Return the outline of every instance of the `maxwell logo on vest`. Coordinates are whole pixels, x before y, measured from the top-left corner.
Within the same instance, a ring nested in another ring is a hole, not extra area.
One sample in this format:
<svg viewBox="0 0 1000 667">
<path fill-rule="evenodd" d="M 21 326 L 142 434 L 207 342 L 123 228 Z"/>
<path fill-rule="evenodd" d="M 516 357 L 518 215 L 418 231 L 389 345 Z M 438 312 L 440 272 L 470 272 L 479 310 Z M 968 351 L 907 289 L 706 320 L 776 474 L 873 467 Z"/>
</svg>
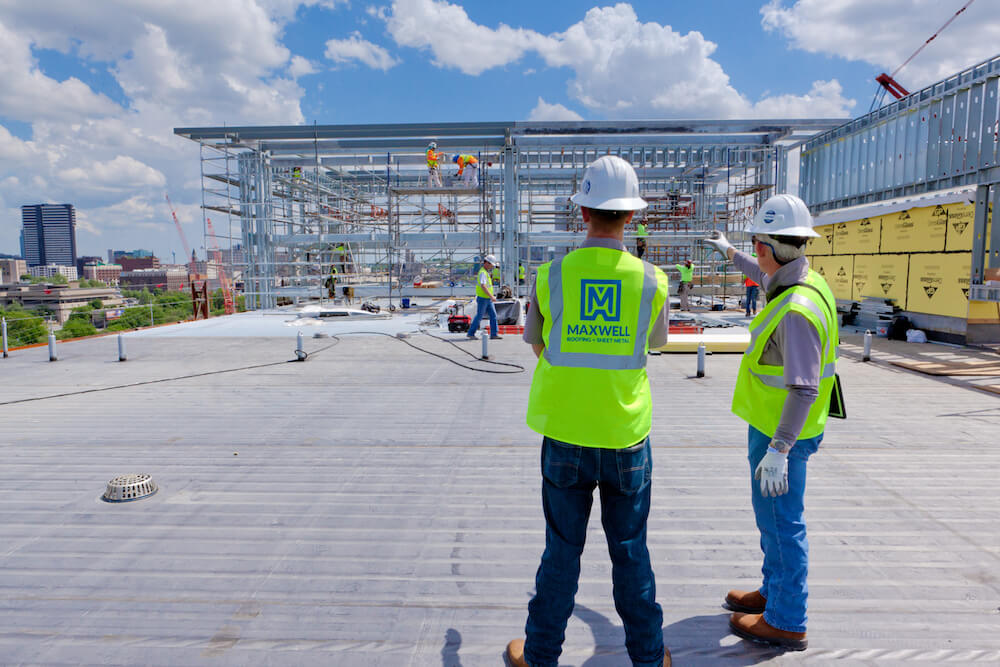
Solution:
<svg viewBox="0 0 1000 667">
<path fill-rule="evenodd" d="M 621 280 L 594 280 L 582 279 L 581 284 L 581 321 L 594 321 L 599 317 L 607 322 L 618 322 L 621 317 Z"/>
</svg>

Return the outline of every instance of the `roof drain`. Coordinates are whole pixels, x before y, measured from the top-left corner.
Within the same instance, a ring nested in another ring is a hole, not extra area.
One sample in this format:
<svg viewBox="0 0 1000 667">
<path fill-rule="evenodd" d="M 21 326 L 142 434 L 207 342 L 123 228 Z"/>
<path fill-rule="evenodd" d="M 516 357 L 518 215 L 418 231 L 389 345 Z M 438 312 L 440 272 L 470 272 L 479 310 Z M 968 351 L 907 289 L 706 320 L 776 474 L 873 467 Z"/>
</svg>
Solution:
<svg viewBox="0 0 1000 667">
<path fill-rule="evenodd" d="M 115 503 L 135 501 L 157 493 L 158 487 L 149 474 L 136 473 L 118 476 L 109 481 L 105 492 L 102 496 L 103 501 Z"/>
</svg>

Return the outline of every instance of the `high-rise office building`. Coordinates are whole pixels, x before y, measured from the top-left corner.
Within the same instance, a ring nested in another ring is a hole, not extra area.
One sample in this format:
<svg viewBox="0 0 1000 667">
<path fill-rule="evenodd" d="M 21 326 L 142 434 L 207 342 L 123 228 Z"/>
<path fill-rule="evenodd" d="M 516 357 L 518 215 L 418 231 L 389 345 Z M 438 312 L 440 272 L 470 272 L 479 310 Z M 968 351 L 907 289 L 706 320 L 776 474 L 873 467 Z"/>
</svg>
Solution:
<svg viewBox="0 0 1000 667">
<path fill-rule="evenodd" d="M 75 223 L 75 208 L 70 204 L 38 204 L 22 206 L 22 214 L 24 250 L 24 257 L 29 267 L 52 264 L 75 266 L 76 254 Z"/>
</svg>

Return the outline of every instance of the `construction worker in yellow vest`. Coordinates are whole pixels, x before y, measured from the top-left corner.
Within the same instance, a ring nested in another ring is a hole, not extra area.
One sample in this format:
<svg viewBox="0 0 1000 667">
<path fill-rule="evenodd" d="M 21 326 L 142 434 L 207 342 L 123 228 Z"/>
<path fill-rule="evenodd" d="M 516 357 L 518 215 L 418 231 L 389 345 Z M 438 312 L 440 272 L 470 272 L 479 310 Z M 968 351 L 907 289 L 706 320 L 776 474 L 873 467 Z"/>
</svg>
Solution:
<svg viewBox="0 0 1000 667">
<path fill-rule="evenodd" d="M 461 179 L 464 186 L 470 188 L 478 187 L 479 183 L 478 166 L 478 159 L 471 155 L 457 154 L 452 157 L 452 162 L 458 165 L 458 171 L 455 177 Z"/>
<path fill-rule="evenodd" d="M 524 285 L 525 283 L 526 273 L 523 264 L 518 264 L 518 285 Z"/>
<path fill-rule="evenodd" d="M 428 183 L 430 187 L 442 187 L 442 183 L 439 160 L 443 159 L 445 153 L 436 151 L 437 147 L 436 142 L 430 142 L 426 152 L 426 159 L 428 171 Z"/>
<path fill-rule="evenodd" d="M 339 271 L 335 265 L 331 265 L 329 274 L 325 282 L 328 292 L 328 298 L 333 299 L 336 297 L 336 291 L 337 279 Z"/>
<path fill-rule="evenodd" d="M 546 525 L 545 550 L 536 576 L 534 597 L 529 604 L 525 638 L 509 642 L 506 659 L 516 667 L 558 664 L 567 621 L 573 610 L 593 491 L 600 487 L 601 516 L 611 558 L 615 606 L 624 621 L 626 650 L 634 665 L 670 665 L 670 656 L 663 643 L 661 606 L 655 600 L 655 581 L 646 544 L 646 524 L 650 507 L 651 451 L 650 439 L 652 403 L 645 366 L 649 347 L 665 345 L 669 319 L 668 280 L 662 271 L 628 252 L 624 243 L 625 228 L 635 212 L 647 206 L 639 194 L 638 178 L 632 166 L 620 157 L 608 155 L 591 162 L 572 201 L 579 206 L 588 233 L 580 248 L 538 268 L 523 337 L 538 357 L 528 401 L 527 424 L 542 436 L 542 501 Z"/>
<path fill-rule="evenodd" d="M 491 276 L 492 282 L 495 287 L 499 287 L 501 283 L 502 278 L 500 268 L 495 265 L 491 271 Z"/>
<path fill-rule="evenodd" d="M 636 238 L 636 256 L 641 259 L 646 251 L 647 245 L 646 237 L 648 237 L 648 233 L 646 227 L 642 221 L 637 221 L 635 234 Z"/>
<path fill-rule="evenodd" d="M 736 250 L 721 234 L 706 240 L 750 278 L 764 287 L 768 303 L 750 323 L 751 342 L 741 361 L 731 411 L 749 424 L 748 446 L 753 507 L 763 552 L 762 583 L 755 591 L 730 590 L 725 602 L 733 611 L 729 626 L 735 634 L 750 640 L 793 650 L 806 649 L 808 546 L 803 516 L 807 461 L 822 442 L 836 382 L 835 372 L 839 340 L 836 301 L 826 281 L 810 267 L 804 252 L 807 239 L 817 237 L 809 210 L 800 198 L 783 194 L 769 198 L 757 213 L 749 230 L 757 258 Z"/>
<path fill-rule="evenodd" d="M 484 315 L 488 315 L 490 324 L 490 339 L 500 339 L 495 305 L 496 299 L 492 286 L 492 281 L 489 273 L 500 264 L 494 255 L 490 254 L 485 256 L 477 275 L 476 298 L 477 312 L 470 324 L 466 338 L 475 339 L 481 321 Z"/>
<path fill-rule="evenodd" d="M 679 309 L 683 311 L 690 311 L 689 296 L 693 278 L 693 266 L 691 260 L 689 259 L 682 264 L 676 264 L 675 267 L 680 273 L 680 281 L 678 287 Z"/>
</svg>

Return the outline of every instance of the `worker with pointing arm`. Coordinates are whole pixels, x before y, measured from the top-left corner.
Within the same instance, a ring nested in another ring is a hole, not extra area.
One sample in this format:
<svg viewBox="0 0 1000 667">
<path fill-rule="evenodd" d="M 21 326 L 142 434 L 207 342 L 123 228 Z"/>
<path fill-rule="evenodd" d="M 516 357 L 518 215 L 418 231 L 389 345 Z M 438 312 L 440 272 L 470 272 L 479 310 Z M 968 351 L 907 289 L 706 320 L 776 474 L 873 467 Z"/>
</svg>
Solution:
<svg viewBox="0 0 1000 667">
<path fill-rule="evenodd" d="M 839 338 L 835 299 L 823 277 L 811 269 L 804 252 L 807 239 L 818 236 L 805 203 L 793 195 L 777 195 L 767 200 L 756 215 L 750 230 L 757 259 L 736 250 L 721 233 L 706 241 L 766 290 L 767 304 L 750 324 L 751 342 L 741 361 L 731 410 L 749 424 L 748 443 L 752 500 L 763 555 L 763 582 L 756 591 L 730 590 L 725 601 L 734 612 L 729 623 L 733 633 L 750 640 L 794 650 L 806 649 L 808 546 L 803 516 L 807 461 L 822 441 L 836 379 L 835 368 Z"/>
<path fill-rule="evenodd" d="M 618 156 L 604 156 L 590 164 L 572 201 L 579 206 L 588 232 L 580 248 L 538 268 L 523 336 L 539 358 L 531 386 L 527 416 L 527 425 L 541 435 L 542 506 L 546 522 L 545 548 L 535 579 L 535 594 L 529 605 L 524 638 L 509 642 L 506 657 L 512 667 L 555 667 L 560 656 L 567 622 L 573 610 L 594 488 L 600 488 L 601 516 L 611 561 L 614 603 L 624 623 L 626 649 L 634 666 L 653 667 L 670 664 L 670 655 L 663 645 L 662 620 L 646 539 L 651 496 L 651 395 L 645 367 L 648 349 L 666 344 L 669 318 L 668 279 L 662 271 L 625 250 L 624 229 L 636 211 L 645 208 L 633 167 Z"/>
</svg>

